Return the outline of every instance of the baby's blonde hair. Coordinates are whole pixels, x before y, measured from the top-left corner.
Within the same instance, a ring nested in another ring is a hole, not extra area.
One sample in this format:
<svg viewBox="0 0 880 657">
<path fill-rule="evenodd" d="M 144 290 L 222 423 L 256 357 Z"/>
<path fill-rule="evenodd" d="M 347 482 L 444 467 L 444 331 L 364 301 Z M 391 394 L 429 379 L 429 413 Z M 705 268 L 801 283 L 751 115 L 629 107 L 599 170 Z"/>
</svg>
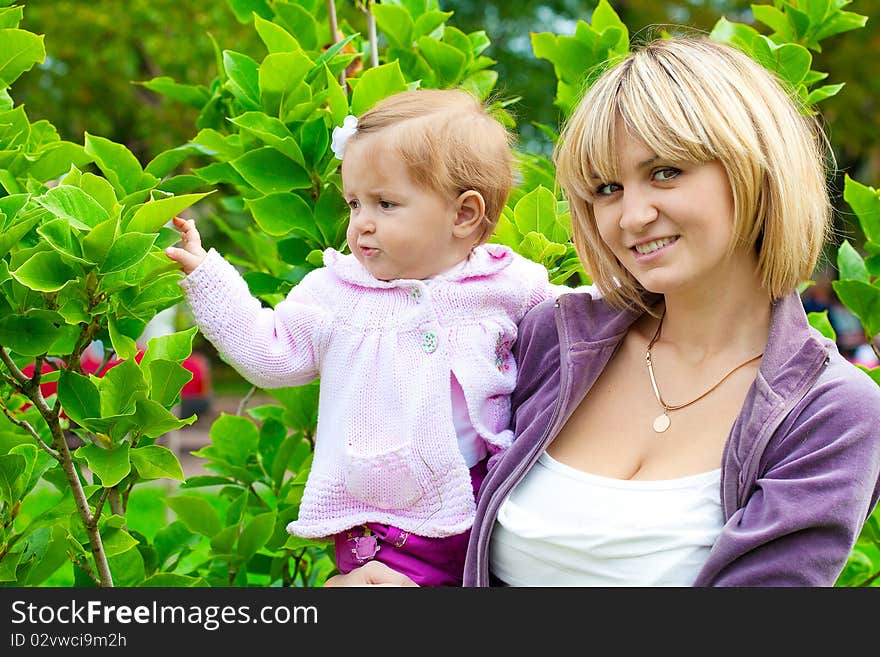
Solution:
<svg viewBox="0 0 880 657">
<path fill-rule="evenodd" d="M 479 99 L 466 91 L 455 89 L 425 89 L 398 93 L 382 100 L 358 119 L 357 131 L 351 139 L 388 129 L 388 142 L 395 146 L 415 183 L 437 192 L 457 196 L 466 191 L 475 190 L 481 194 L 485 203 L 485 215 L 478 242 L 485 242 L 492 234 L 514 183 L 512 137 L 508 130 L 489 114 Z"/>
<path fill-rule="evenodd" d="M 620 118 L 628 133 L 664 159 L 676 162 L 704 163 L 717 160 L 724 166 L 733 192 L 735 238 L 729 250 L 744 246 L 757 249 L 759 277 L 773 300 L 783 296 L 810 277 L 831 228 L 831 206 L 826 187 L 827 140 L 816 119 L 801 112 L 798 105 L 769 71 L 735 48 L 698 36 L 654 40 L 635 50 L 599 76 L 583 97 L 564 127 L 554 155 L 558 180 L 570 204 L 574 245 L 588 272 L 609 300 L 617 305 L 642 304 L 643 287 L 620 263 L 599 236 L 591 203 L 596 178 L 610 182 L 620 178 L 615 146 L 621 137 L 614 128 Z"/>
</svg>

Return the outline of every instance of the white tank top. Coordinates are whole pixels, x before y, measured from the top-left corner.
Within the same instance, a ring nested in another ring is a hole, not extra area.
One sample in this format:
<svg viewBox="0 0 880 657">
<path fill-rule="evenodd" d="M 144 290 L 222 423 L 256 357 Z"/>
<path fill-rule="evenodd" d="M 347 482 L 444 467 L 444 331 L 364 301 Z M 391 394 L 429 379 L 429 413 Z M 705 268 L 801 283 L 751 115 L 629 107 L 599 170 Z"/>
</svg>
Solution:
<svg viewBox="0 0 880 657">
<path fill-rule="evenodd" d="M 545 452 L 501 506 L 490 542 L 490 570 L 499 579 L 511 586 L 691 586 L 723 524 L 720 496 L 720 468 L 700 474 L 667 480 L 623 480 L 587 473 L 558 462 Z"/>
</svg>

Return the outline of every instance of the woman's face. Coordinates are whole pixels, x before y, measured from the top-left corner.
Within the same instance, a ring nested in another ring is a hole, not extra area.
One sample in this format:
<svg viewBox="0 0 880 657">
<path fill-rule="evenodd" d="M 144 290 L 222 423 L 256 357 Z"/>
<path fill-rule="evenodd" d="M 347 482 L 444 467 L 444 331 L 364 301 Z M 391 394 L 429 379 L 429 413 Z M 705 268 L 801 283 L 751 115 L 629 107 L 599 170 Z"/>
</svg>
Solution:
<svg viewBox="0 0 880 657">
<path fill-rule="evenodd" d="M 701 164 L 674 162 L 661 159 L 641 141 L 630 136 L 622 124 L 618 123 L 618 156 L 620 164 L 620 180 L 591 180 L 594 191 L 593 209 L 600 237 L 619 261 L 647 291 L 665 294 L 687 291 L 717 291 L 719 284 L 726 284 L 732 277 L 741 276 L 745 268 L 755 271 L 757 259 L 752 251 L 742 250 L 729 255 L 728 248 L 734 238 L 734 201 L 728 177 L 722 165 L 716 161 Z"/>
</svg>

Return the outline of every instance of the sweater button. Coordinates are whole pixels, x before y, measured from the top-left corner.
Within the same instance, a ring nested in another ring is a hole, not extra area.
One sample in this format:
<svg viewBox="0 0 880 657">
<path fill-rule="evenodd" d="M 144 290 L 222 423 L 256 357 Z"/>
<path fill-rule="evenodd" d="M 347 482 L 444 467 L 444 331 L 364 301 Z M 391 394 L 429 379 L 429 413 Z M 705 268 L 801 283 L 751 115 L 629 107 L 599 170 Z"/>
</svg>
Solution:
<svg viewBox="0 0 880 657">
<path fill-rule="evenodd" d="M 410 292 L 410 296 L 418 303 L 421 303 L 423 296 L 422 290 L 418 287 L 413 287 Z"/>
<path fill-rule="evenodd" d="M 424 351 L 429 354 L 434 352 L 437 348 L 438 344 L 438 340 L 436 334 L 433 332 L 425 332 L 422 337 L 422 341 L 421 345 Z"/>
</svg>

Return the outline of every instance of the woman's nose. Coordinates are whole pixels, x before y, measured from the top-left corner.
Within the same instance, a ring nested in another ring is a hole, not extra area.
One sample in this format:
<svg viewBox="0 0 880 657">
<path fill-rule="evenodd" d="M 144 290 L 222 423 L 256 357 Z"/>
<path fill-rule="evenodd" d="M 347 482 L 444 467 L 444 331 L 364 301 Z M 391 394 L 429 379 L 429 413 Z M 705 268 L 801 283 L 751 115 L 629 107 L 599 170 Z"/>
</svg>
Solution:
<svg viewBox="0 0 880 657">
<path fill-rule="evenodd" d="M 650 194 L 637 190 L 625 189 L 623 195 L 619 225 L 621 229 L 636 233 L 643 231 L 646 227 L 658 218 L 659 212 Z"/>
</svg>

